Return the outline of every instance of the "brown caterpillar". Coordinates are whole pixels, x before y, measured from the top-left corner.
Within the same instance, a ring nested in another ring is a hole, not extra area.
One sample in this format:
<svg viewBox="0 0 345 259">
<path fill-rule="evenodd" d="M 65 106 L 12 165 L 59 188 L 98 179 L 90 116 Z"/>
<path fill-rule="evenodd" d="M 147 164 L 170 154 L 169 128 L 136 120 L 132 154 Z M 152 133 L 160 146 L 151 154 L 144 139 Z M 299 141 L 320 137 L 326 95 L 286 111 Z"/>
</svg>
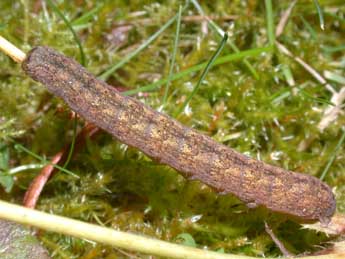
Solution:
<svg viewBox="0 0 345 259">
<path fill-rule="evenodd" d="M 74 60 L 66 57 L 47 47 L 35 47 L 28 55 L 22 66 L 25 72 L 35 80 L 44 84 L 50 92 L 62 98 L 75 111 L 86 119 L 108 132 L 120 141 L 126 144 L 137 148 L 152 158 L 181 172 L 186 178 L 199 180 L 222 194 L 232 193 L 249 206 L 264 206 L 274 211 L 291 215 L 303 221 L 319 220 L 327 223 L 335 210 L 336 203 L 331 189 L 317 178 L 310 176 L 296 173 L 266 164 L 243 155 L 183 125 L 166 115 L 156 111 L 133 98 L 122 95 L 104 82 L 97 79 Z"/>
</svg>

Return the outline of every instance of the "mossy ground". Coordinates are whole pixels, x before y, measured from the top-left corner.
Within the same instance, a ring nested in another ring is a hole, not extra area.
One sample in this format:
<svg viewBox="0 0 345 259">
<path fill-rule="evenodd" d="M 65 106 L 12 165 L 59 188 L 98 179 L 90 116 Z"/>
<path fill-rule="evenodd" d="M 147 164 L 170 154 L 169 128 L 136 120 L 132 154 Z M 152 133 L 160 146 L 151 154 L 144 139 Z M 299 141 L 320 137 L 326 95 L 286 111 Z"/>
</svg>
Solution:
<svg viewBox="0 0 345 259">
<path fill-rule="evenodd" d="M 172 242 L 180 242 L 211 250 L 258 256 L 277 256 L 281 254 L 263 228 L 265 220 L 269 223 L 277 235 L 290 251 L 296 254 L 316 250 L 330 240 L 325 235 L 301 229 L 297 223 L 263 209 L 249 210 L 234 197 L 220 196 L 198 182 L 187 181 L 169 167 L 157 164 L 135 149 L 129 148 L 113 139 L 105 132 L 96 138 L 87 141 L 87 145 L 76 155 L 67 167 L 81 179 L 62 173 L 56 174 L 46 186 L 38 204 L 38 209 L 123 230 L 147 235 Z M 212 68 L 179 120 L 184 123 L 243 153 L 281 167 L 320 177 L 327 164 L 333 156 L 345 123 L 345 117 L 342 113 L 322 133 L 317 126 L 333 95 L 295 61 L 276 48 L 247 59 L 254 70 L 254 75 L 243 61 L 229 62 Z M 0 109 L 1 172 L 4 186 L 11 181 L 5 173 L 16 166 L 40 163 L 35 158 L 15 148 L 14 140 L 41 156 L 49 158 L 72 140 L 73 125 L 68 108 L 62 101 L 48 94 L 45 88 L 27 77 L 17 65 L 4 55 L 0 55 Z M 86 56 L 86 66 L 92 73 L 99 75 L 131 53 L 179 11 L 179 1 L 107 1 L 75 0 L 71 1 L 54 1 L 58 8 L 72 23 L 81 41 Z M 345 76 L 345 7 L 342 0 L 319 0 L 325 20 L 325 29 L 321 30 L 318 13 L 313 1 L 299 1 L 293 10 L 289 21 L 279 41 L 322 74 L 329 71 L 340 76 L 337 81 L 331 75 L 329 83 L 338 91 L 344 86 Z M 23 1 L 1 0 L 0 5 L 0 33 L 25 51 L 37 45 L 48 45 L 80 61 L 79 50 L 71 32 L 61 18 L 43 1 Z M 240 51 L 269 46 L 265 1 L 229 1 L 215 0 L 201 4 L 206 14 L 216 16 L 235 15 L 233 20 L 214 19 L 216 23 L 227 32 Z M 109 84 L 131 90 L 168 77 L 172 57 L 176 22 L 146 48 L 107 78 Z M 210 59 L 221 39 L 210 27 L 207 32 L 201 20 L 191 22 L 182 20 L 174 74 Z M 128 258 L 135 255 L 141 258 L 149 257 L 82 240 L 50 233 L 42 233 L 41 240 L 55 258 Z M 171 82 L 168 101 L 163 111 L 172 115 L 179 109 L 196 84 L 202 71 L 198 71 Z M 344 211 L 345 148 L 342 144 L 324 179 L 330 185 L 336 188 L 338 211 Z M 29 183 L 40 170 L 23 170 L 14 176 L 14 186 L 8 194 L 1 189 L 1 198 L 20 203 Z M 147 94 L 135 95 L 145 103 L 157 109 L 161 108 L 166 83 Z M 283 11 L 288 8 L 290 1 L 273 1 L 274 26 L 278 24 Z M 183 13 L 183 17 L 200 15 L 192 3 Z M 220 56 L 234 52 L 227 45 Z M 309 145 L 302 151 L 297 151 L 303 141 Z M 295 84 L 288 84 L 293 77 Z M 84 123 L 80 119 L 79 128 Z"/>
</svg>

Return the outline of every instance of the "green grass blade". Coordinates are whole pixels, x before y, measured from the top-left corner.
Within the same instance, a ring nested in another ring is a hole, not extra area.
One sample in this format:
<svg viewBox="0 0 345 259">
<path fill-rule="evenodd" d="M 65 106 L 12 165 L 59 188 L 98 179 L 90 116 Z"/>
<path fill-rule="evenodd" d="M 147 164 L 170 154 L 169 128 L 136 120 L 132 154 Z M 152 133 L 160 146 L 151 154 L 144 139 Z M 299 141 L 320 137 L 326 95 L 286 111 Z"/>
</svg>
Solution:
<svg viewBox="0 0 345 259">
<path fill-rule="evenodd" d="M 103 80 L 107 80 L 111 74 L 112 74 L 118 69 L 121 67 L 147 47 L 159 36 L 169 27 L 173 24 L 178 17 L 178 14 L 177 14 L 173 17 L 167 22 L 156 32 L 145 41 L 135 50 L 129 54 L 125 57 L 121 59 L 121 61 L 111 66 L 104 72 L 98 77 Z M 182 12 L 187 8 L 188 4 L 186 4 L 183 8 Z"/>
<path fill-rule="evenodd" d="M 301 19 L 305 27 L 309 32 L 313 40 L 316 40 L 317 39 L 317 35 L 316 31 L 315 31 L 307 20 L 301 15 L 300 14 L 300 19 Z"/>
<path fill-rule="evenodd" d="M 171 78 L 172 77 L 175 64 L 176 54 L 179 40 L 180 30 L 181 21 L 182 13 L 182 8 L 180 4 L 179 8 L 177 20 L 175 37 L 173 49 L 171 64 L 168 77 L 164 94 L 163 99 L 163 107 L 165 106 L 169 92 L 169 90 Z"/>
<path fill-rule="evenodd" d="M 323 13 L 322 9 L 318 1 L 319 0 L 313 0 L 315 6 L 319 17 L 320 27 L 323 31 L 325 28 L 325 26 Z"/>
<path fill-rule="evenodd" d="M 80 178 L 79 176 L 71 171 L 64 168 L 60 166 L 53 164 L 50 163 L 45 159 L 37 154 L 36 154 L 28 149 L 22 145 L 18 143 L 15 143 L 15 147 L 16 149 L 24 152 L 30 155 L 43 163 L 48 165 L 49 164 L 58 169 L 61 171 L 65 172 L 65 173 L 70 175 L 76 178 Z"/>
<path fill-rule="evenodd" d="M 236 53 L 227 55 L 220 57 L 214 62 L 213 66 L 224 64 L 230 62 L 240 60 L 245 58 L 254 57 L 258 56 L 265 52 L 269 52 L 272 51 L 272 47 L 268 46 L 268 47 L 250 49 L 250 50 L 243 51 Z M 140 92 L 146 92 L 155 90 L 161 87 L 162 85 L 167 83 L 168 79 L 166 78 L 157 81 L 148 85 L 131 90 L 127 91 L 122 94 L 127 95 L 131 95 L 136 94 Z M 182 78 L 191 74 L 192 73 L 199 71 L 205 68 L 208 62 L 206 62 L 199 64 L 193 66 L 178 73 L 172 75 L 170 79 L 172 81 Z"/>
<path fill-rule="evenodd" d="M 63 168 L 66 168 L 68 165 L 72 157 L 75 146 L 76 138 L 77 134 L 78 118 L 76 114 L 74 119 L 73 126 L 73 134 L 72 143 L 71 141 L 69 152 L 66 160 L 63 166 Z"/>
<path fill-rule="evenodd" d="M 328 53 L 332 53 L 340 51 L 345 51 L 345 43 L 344 45 L 334 46 L 321 46 L 321 47 L 323 51 Z"/>
<path fill-rule="evenodd" d="M 229 35 L 225 34 L 221 42 L 216 51 L 213 55 L 210 60 L 207 64 L 201 76 L 196 85 L 189 96 L 186 99 L 182 106 L 176 112 L 174 117 L 177 117 L 185 108 L 198 90 L 201 84 L 205 78 L 208 72 L 219 55 L 223 49 L 225 45 Z"/>
<path fill-rule="evenodd" d="M 303 89 L 299 89 L 299 92 L 305 97 L 316 102 L 329 105 L 334 106 L 335 106 L 335 104 L 328 100 L 322 98 L 318 98 L 313 96 L 304 90 Z"/>
<path fill-rule="evenodd" d="M 325 70 L 324 73 L 324 77 L 329 80 L 343 85 L 345 84 L 345 77 L 342 76 L 338 74 L 331 71 Z"/>
<path fill-rule="evenodd" d="M 291 86 L 295 86 L 295 82 L 291 69 L 288 65 L 283 65 L 282 67 L 282 71 L 284 76 L 286 80 L 290 87 Z"/>
<path fill-rule="evenodd" d="M 332 17 L 333 18 L 343 23 L 345 22 L 345 18 L 341 17 L 341 16 L 331 12 L 330 12 L 327 11 L 323 13 L 325 14 Z"/>
<path fill-rule="evenodd" d="M 21 3 L 22 1 L 24 12 L 24 21 L 23 39 L 24 43 L 28 44 L 29 32 L 29 24 L 30 26 L 29 19 L 29 1 L 27 0 L 22 0 Z"/>
<path fill-rule="evenodd" d="M 28 164 L 26 165 L 22 165 L 9 169 L 8 172 L 9 175 L 13 175 L 19 173 L 20 173 L 27 170 L 40 169 L 44 167 L 46 165 L 44 164 Z"/>
<path fill-rule="evenodd" d="M 223 37 L 225 33 L 214 21 L 210 20 L 208 20 L 208 22 L 211 28 L 212 29 L 216 32 L 222 37 Z M 243 61 L 245 65 L 252 74 L 255 79 L 259 79 L 259 75 L 255 69 L 250 63 L 250 62 L 245 59 Z M 197 0 L 191 0 L 191 1 L 194 6 L 198 11 L 201 15 L 205 16 L 206 15 L 201 6 L 198 2 Z M 235 45 L 231 39 L 228 39 L 227 43 L 228 43 L 231 49 L 236 53 L 240 52 L 239 48 Z"/>
<path fill-rule="evenodd" d="M 99 2 L 95 7 L 81 16 L 71 22 L 71 25 L 74 26 L 79 26 L 83 25 L 87 23 L 100 11 L 103 6 L 103 4 L 99 4 Z"/>
<path fill-rule="evenodd" d="M 272 47 L 273 46 L 275 45 L 275 37 L 274 22 L 273 9 L 271 0 L 265 0 L 266 13 L 267 31 L 269 43 Z"/>
<path fill-rule="evenodd" d="M 337 154 L 345 139 L 345 131 L 343 128 L 343 133 L 333 152 L 327 164 L 320 177 L 320 180 L 323 180 L 328 172 L 335 159 Z"/>
<path fill-rule="evenodd" d="M 80 53 L 81 64 L 84 66 L 85 66 L 86 62 L 84 51 L 80 40 L 72 26 L 70 22 L 64 15 L 51 0 L 47 0 L 48 5 L 52 8 L 52 9 L 64 22 L 68 28 L 70 30 L 77 45 Z"/>
</svg>

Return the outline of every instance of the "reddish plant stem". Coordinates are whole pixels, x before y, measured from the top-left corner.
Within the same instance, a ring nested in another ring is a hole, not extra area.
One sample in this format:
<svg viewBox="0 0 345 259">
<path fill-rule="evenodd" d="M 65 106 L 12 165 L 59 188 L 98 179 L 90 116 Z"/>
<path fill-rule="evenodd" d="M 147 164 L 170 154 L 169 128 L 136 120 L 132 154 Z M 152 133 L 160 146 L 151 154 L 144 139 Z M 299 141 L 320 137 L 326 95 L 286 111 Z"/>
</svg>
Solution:
<svg viewBox="0 0 345 259">
<path fill-rule="evenodd" d="M 24 206 L 30 208 L 35 208 L 40 195 L 46 183 L 55 171 L 54 165 L 61 164 L 67 159 L 68 153 L 70 149 L 70 144 L 64 147 L 64 148 L 54 155 L 50 163 L 44 167 L 41 171 L 34 179 L 31 183 L 25 194 L 23 202 Z M 74 154 L 84 146 L 86 139 L 91 137 L 101 130 L 92 124 L 87 124 L 80 132 L 77 136 L 75 146 Z"/>
<path fill-rule="evenodd" d="M 52 174 L 54 170 L 54 165 L 58 164 L 63 156 L 64 156 L 65 150 L 66 149 L 63 149 L 57 153 L 52 159 L 50 164 L 46 165 L 41 171 L 38 176 L 36 176 L 34 180 L 31 183 L 25 194 L 23 202 L 25 207 L 31 208 L 35 208 L 38 199 L 40 194 L 42 191 L 44 186 Z"/>
</svg>

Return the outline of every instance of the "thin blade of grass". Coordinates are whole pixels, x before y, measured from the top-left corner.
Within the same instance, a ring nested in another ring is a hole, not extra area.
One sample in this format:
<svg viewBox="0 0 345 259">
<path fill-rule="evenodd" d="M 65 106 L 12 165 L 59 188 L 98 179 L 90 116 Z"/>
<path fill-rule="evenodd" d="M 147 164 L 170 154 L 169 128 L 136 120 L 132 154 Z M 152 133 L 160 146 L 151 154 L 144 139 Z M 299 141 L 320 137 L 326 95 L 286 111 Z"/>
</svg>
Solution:
<svg viewBox="0 0 345 259">
<path fill-rule="evenodd" d="M 103 6 L 103 4 L 99 4 L 99 2 L 95 7 L 81 16 L 72 21 L 71 24 L 73 26 L 79 26 L 83 25 L 87 23 L 100 11 Z"/>
<path fill-rule="evenodd" d="M 274 46 L 275 42 L 275 36 L 274 21 L 273 12 L 272 1 L 270 0 L 265 0 L 266 14 L 267 28 L 268 40 L 270 45 L 273 46 Z"/>
<path fill-rule="evenodd" d="M 80 178 L 78 175 L 69 170 L 57 165 L 50 163 L 45 159 L 37 154 L 31 151 L 22 145 L 18 143 L 14 142 L 15 143 L 15 147 L 16 149 L 24 152 L 30 155 L 40 161 L 46 165 L 48 165 L 49 164 L 63 172 L 76 178 Z"/>
<path fill-rule="evenodd" d="M 29 31 L 29 1 L 27 0 L 21 0 L 22 3 L 24 8 L 23 7 L 24 15 L 24 27 L 23 40 L 26 44 L 28 43 Z"/>
<path fill-rule="evenodd" d="M 343 133 L 333 152 L 327 164 L 320 177 L 320 180 L 323 180 L 328 172 L 335 159 L 337 154 L 345 139 L 345 129 L 342 129 Z"/>
<path fill-rule="evenodd" d="M 171 78 L 172 77 L 175 64 L 176 54 L 179 40 L 180 30 L 181 21 L 182 11 L 182 7 L 180 4 L 179 8 L 177 20 L 176 25 L 176 30 L 174 44 L 173 48 L 171 64 L 165 90 L 163 98 L 163 107 L 165 107 L 167 99 L 169 92 L 169 90 Z"/>
<path fill-rule="evenodd" d="M 324 18 L 322 9 L 318 1 L 319 0 L 313 0 L 315 6 L 318 14 L 320 26 L 320 27 L 323 31 L 325 28 Z"/>
<path fill-rule="evenodd" d="M 316 32 L 307 20 L 301 15 L 300 14 L 300 19 L 301 19 L 305 27 L 309 32 L 311 36 L 312 39 L 315 40 L 317 39 L 317 34 Z"/>
<path fill-rule="evenodd" d="M 111 66 L 107 69 L 100 76 L 99 74 L 99 78 L 103 80 L 107 80 L 115 71 L 121 67 L 147 47 L 159 36 L 169 27 L 173 24 L 178 17 L 178 14 L 177 14 L 173 17 L 167 22 L 156 32 L 140 45 L 137 49 L 130 53 L 125 57 L 121 59 L 121 61 Z M 183 7 L 182 12 L 188 7 L 188 1 L 187 4 Z"/>
<path fill-rule="evenodd" d="M 334 18 L 339 21 L 343 23 L 344 21 L 345 23 L 345 18 L 344 18 L 340 16 L 335 13 L 325 11 L 327 12 L 323 13 L 325 14 L 332 17 L 333 18 Z"/>
<path fill-rule="evenodd" d="M 324 72 L 324 77 L 329 80 L 343 85 L 345 84 L 345 77 L 342 76 L 336 73 L 326 70 Z"/>
<path fill-rule="evenodd" d="M 234 61 L 240 60 L 245 58 L 254 57 L 258 56 L 265 52 L 269 52 L 272 51 L 272 47 L 268 46 L 268 47 L 257 48 L 239 52 L 234 54 L 231 54 L 220 57 L 214 62 L 213 66 L 215 66 Z M 124 92 L 121 94 L 128 95 L 132 95 L 136 94 L 140 92 L 146 92 L 153 91 L 161 87 L 162 85 L 167 83 L 168 79 L 166 78 L 149 84 L 145 86 Z M 203 63 L 195 65 L 178 73 L 172 75 L 170 81 L 177 80 L 193 73 L 201 70 L 205 68 L 208 62 L 203 62 Z"/>
<path fill-rule="evenodd" d="M 81 63 L 84 67 L 86 62 L 84 51 L 80 40 L 72 26 L 70 22 L 65 16 L 57 7 L 51 0 L 47 0 L 48 5 L 49 5 L 56 14 L 63 20 L 65 24 L 71 32 L 76 43 L 78 47 L 80 54 Z"/>
<path fill-rule="evenodd" d="M 291 86 L 295 86 L 295 82 L 291 69 L 288 65 L 283 65 L 282 67 L 282 71 L 284 76 L 286 80 L 290 87 Z"/>
<path fill-rule="evenodd" d="M 72 140 L 70 146 L 69 152 L 66 160 L 63 166 L 63 168 L 66 168 L 68 165 L 72 157 L 75 146 L 76 139 L 77 133 L 78 119 L 77 115 L 75 115 L 73 123 L 73 135 Z"/>
<path fill-rule="evenodd" d="M 28 164 L 26 165 L 22 165 L 9 169 L 8 172 L 9 175 L 13 175 L 19 173 L 23 171 L 36 169 L 40 169 L 44 167 L 46 165 L 42 164 Z"/>
<path fill-rule="evenodd" d="M 174 115 L 174 117 L 177 117 L 185 108 L 198 90 L 202 82 L 205 78 L 208 72 L 219 55 L 223 49 L 225 45 L 228 38 L 228 34 L 224 34 L 224 36 L 216 51 L 211 58 L 207 64 L 201 76 L 196 85 L 190 94 L 186 99 L 182 106 L 180 107 Z"/>
<path fill-rule="evenodd" d="M 207 21 L 211 28 L 212 29 L 218 33 L 221 37 L 224 37 L 225 32 L 214 22 L 212 20 L 208 19 Z M 243 61 L 245 65 L 251 73 L 255 79 L 259 80 L 259 75 L 255 69 L 250 63 L 250 62 L 245 59 Z M 198 2 L 197 0 L 191 0 L 191 1 L 194 6 L 198 11 L 201 15 L 206 16 L 206 15 L 201 6 Z M 235 53 L 239 53 L 240 51 L 238 47 L 233 43 L 231 39 L 228 39 L 227 43 L 228 43 L 230 47 Z"/>
<path fill-rule="evenodd" d="M 334 106 L 335 106 L 335 104 L 328 100 L 322 98 L 318 98 L 313 96 L 304 90 L 302 89 L 300 89 L 299 92 L 305 97 L 316 102 L 329 105 Z"/>
<path fill-rule="evenodd" d="M 291 90 L 290 88 L 287 88 L 283 89 L 272 95 L 270 98 L 272 104 L 277 105 L 285 99 L 289 97 L 290 95 L 291 97 Z"/>
<path fill-rule="evenodd" d="M 323 46 L 321 47 L 324 52 L 331 53 L 341 51 L 345 51 L 345 45 L 341 45 L 337 46 Z"/>
</svg>

